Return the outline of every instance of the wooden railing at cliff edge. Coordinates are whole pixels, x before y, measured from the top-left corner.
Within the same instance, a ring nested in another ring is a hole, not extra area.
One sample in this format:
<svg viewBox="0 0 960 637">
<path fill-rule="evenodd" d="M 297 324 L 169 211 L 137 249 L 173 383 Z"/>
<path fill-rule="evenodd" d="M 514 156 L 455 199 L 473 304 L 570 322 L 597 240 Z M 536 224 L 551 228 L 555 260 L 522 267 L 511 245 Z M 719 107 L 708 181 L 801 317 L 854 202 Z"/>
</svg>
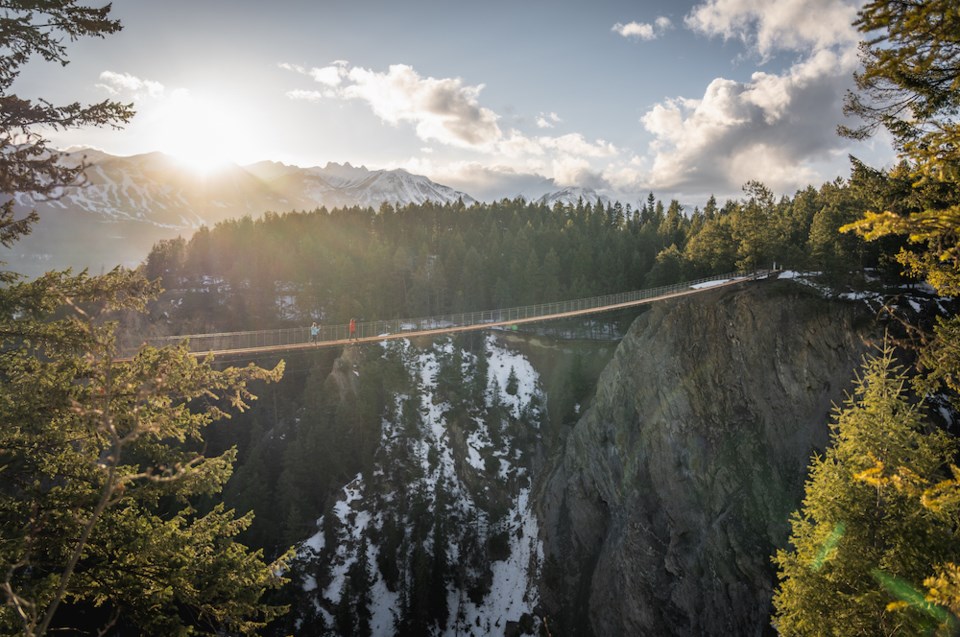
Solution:
<svg viewBox="0 0 960 637">
<path fill-rule="evenodd" d="M 412 319 L 377 320 L 357 322 L 355 333 L 351 338 L 348 324 L 323 325 L 318 340 L 312 342 L 309 327 L 183 335 L 151 338 L 136 346 L 127 346 L 121 350 L 120 358 L 131 358 L 142 345 L 161 347 L 186 343 L 191 353 L 197 356 L 239 354 L 257 354 L 300 350 L 450 333 L 501 327 L 580 316 L 622 309 L 693 294 L 723 286 L 766 278 L 769 270 L 759 270 L 749 273 L 724 274 L 666 286 L 607 295 L 502 309 L 457 313 Z"/>
</svg>

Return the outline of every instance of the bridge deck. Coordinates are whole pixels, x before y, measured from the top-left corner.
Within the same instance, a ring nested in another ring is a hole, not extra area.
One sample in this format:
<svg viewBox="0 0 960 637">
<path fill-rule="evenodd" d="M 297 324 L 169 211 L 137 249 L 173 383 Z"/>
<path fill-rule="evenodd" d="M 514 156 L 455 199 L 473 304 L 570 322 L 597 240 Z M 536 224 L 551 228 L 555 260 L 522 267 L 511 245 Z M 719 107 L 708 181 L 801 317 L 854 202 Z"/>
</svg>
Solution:
<svg viewBox="0 0 960 637">
<path fill-rule="evenodd" d="M 318 343 L 311 340 L 308 327 L 283 329 L 186 335 L 148 339 L 145 344 L 156 346 L 172 345 L 187 341 L 192 354 L 197 356 L 277 353 L 308 350 L 323 347 L 336 347 L 357 343 L 373 343 L 387 340 L 454 333 L 582 316 L 633 307 L 690 295 L 717 288 L 766 277 L 768 271 L 759 271 L 748 274 L 728 274 L 659 288 L 530 306 L 454 314 L 416 319 L 357 322 L 356 338 L 350 338 L 347 325 L 324 326 Z M 125 358 L 132 357 L 135 352 L 129 350 L 124 353 Z"/>
</svg>

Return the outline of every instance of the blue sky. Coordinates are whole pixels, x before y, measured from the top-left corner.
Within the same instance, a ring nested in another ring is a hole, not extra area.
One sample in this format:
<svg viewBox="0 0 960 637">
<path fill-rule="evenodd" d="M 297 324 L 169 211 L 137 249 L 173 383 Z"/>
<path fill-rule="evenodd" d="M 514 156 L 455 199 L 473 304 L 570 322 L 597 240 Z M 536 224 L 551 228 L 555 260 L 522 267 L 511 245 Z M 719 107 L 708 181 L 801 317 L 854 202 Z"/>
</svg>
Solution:
<svg viewBox="0 0 960 637">
<path fill-rule="evenodd" d="M 121 156 L 160 149 L 205 170 L 227 160 L 242 164 L 268 159 L 306 166 L 342 161 L 374 168 L 405 168 L 485 199 L 555 187 L 581 185 L 608 191 L 629 202 L 654 191 L 659 197 L 701 202 L 707 195 L 737 196 L 744 181 L 757 178 L 781 193 L 847 175 L 850 152 L 874 165 L 888 165 L 894 157 L 884 139 L 857 144 L 836 137 L 844 91 L 852 86 L 858 36 L 850 25 L 859 0 L 706 0 L 702 2 L 548 2 L 540 0 L 396 1 L 115 0 L 112 13 L 125 24 L 121 34 L 72 44 L 70 65 L 62 69 L 38 63 L 27 68 L 15 88 L 23 95 L 48 97 L 54 101 L 116 99 L 133 102 L 139 114 L 125 130 L 77 130 L 52 136 L 59 146 L 90 145 Z"/>
</svg>

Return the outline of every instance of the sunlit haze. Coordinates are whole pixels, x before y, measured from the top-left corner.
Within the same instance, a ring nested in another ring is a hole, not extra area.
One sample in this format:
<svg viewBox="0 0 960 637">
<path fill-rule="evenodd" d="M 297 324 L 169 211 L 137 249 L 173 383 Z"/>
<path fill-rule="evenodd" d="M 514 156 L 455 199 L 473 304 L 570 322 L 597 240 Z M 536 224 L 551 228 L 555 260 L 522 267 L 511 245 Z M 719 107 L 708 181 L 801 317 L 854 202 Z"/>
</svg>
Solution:
<svg viewBox="0 0 960 637">
<path fill-rule="evenodd" d="M 248 159 L 244 152 L 245 129 L 249 128 L 230 106 L 210 99 L 194 97 L 185 93 L 170 100 L 151 114 L 156 134 L 156 149 L 167 153 L 200 172 L 207 172 L 232 162 L 244 162 Z"/>
</svg>

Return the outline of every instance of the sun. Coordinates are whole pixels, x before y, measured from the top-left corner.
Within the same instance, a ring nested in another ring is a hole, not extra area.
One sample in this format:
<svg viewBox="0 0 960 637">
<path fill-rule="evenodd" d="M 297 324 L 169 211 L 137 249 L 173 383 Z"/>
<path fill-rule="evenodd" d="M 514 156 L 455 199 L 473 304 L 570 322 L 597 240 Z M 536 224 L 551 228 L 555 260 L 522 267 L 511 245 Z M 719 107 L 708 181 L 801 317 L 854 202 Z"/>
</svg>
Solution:
<svg viewBox="0 0 960 637">
<path fill-rule="evenodd" d="M 163 133 L 158 147 L 198 174 L 206 174 L 217 171 L 237 161 L 241 151 L 243 126 L 233 109 L 213 98 L 199 97 L 185 92 L 181 95 L 175 96 L 157 116 L 158 129 Z"/>
<path fill-rule="evenodd" d="M 205 175 L 217 172 L 231 164 L 233 160 L 225 154 L 209 148 L 207 144 L 197 139 L 196 143 L 185 144 L 170 152 L 178 162 L 198 174 Z"/>
</svg>

